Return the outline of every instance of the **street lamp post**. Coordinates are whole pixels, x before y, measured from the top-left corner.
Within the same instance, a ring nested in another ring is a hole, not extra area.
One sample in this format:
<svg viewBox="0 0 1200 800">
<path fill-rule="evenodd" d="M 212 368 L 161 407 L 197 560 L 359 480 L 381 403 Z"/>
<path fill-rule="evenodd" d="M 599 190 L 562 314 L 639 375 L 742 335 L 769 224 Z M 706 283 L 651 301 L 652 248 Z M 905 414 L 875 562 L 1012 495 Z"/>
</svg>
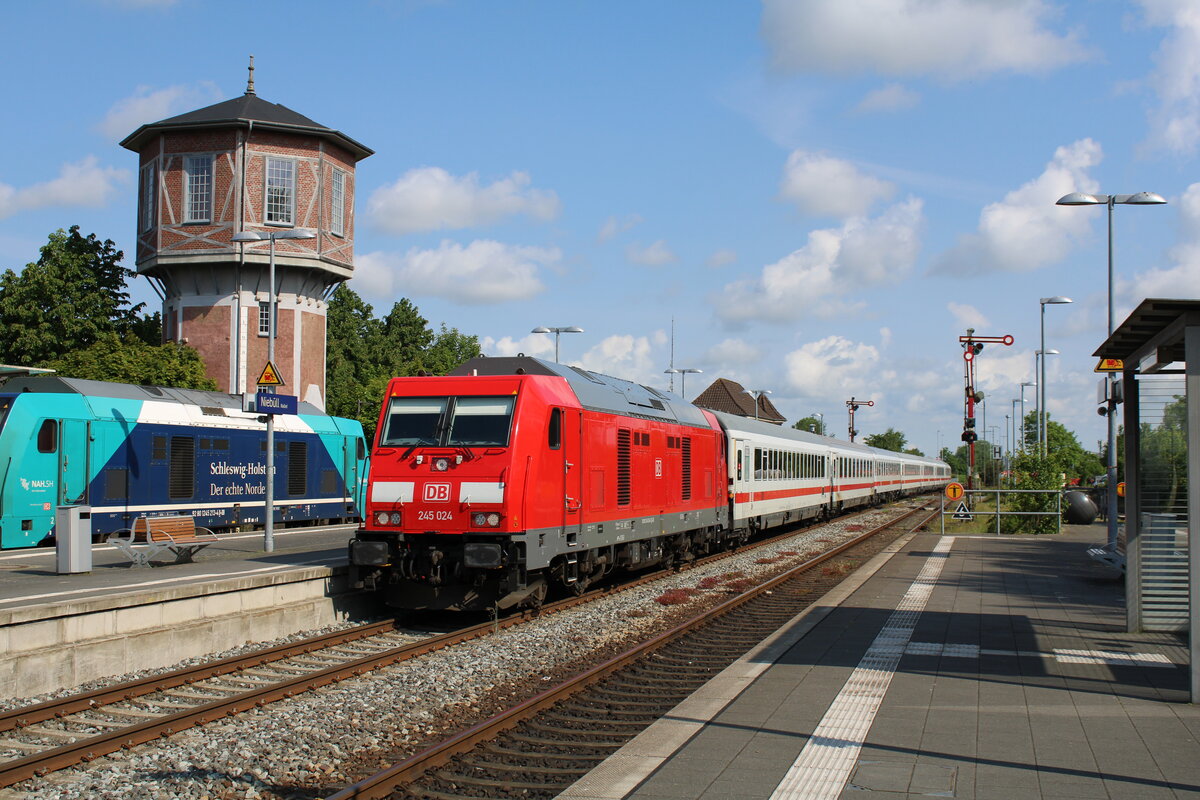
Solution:
<svg viewBox="0 0 1200 800">
<path fill-rule="evenodd" d="M 771 390 L 763 389 L 752 389 L 747 391 L 754 397 L 755 415 L 754 417 L 757 421 L 758 417 L 759 399 L 763 394 L 772 394 Z"/>
<path fill-rule="evenodd" d="M 681 377 L 681 395 L 686 400 L 686 374 L 701 374 L 702 370 L 694 368 L 673 368 L 673 367 L 664 371 L 664 374 L 679 374 Z"/>
<path fill-rule="evenodd" d="M 582 328 L 576 326 L 554 327 L 539 326 L 532 329 L 531 333 L 547 334 L 552 332 L 555 336 L 555 362 L 559 363 L 559 338 L 561 333 L 580 333 L 584 332 Z"/>
<path fill-rule="evenodd" d="M 1039 439 L 1041 443 L 1041 454 L 1044 458 L 1047 454 L 1046 407 L 1046 382 L 1045 371 L 1046 361 L 1042 358 L 1039 393 L 1042 401 L 1039 403 L 1041 424 Z M 1045 307 L 1049 304 L 1068 304 L 1074 302 L 1069 298 L 1061 296 L 1039 298 L 1040 311 L 1041 349 L 1045 352 Z"/>
<path fill-rule="evenodd" d="M 1013 428 L 1011 441 L 1013 446 L 1009 451 L 1015 451 L 1018 439 L 1017 430 L 1017 407 L 1020 400 L 1018 399 L 1011 399 L 1012 409 L 1012 414 Z M 1023 442 L 1023 432 L 1021 438 Z"/>
<path fill-rule="evenodd" d="M 811 412 L 810 416 L 815 416 L 820 418 L 820 422 L 821 430 L 820 435 L 825 435 L 824 414 L 821 412 Z"/>
<path fill-rule="evenodd" d="M 1113 212 L 1116 204 L 1141 205 L 1159 205 L 1167 202 L 1161 195 L 1151 192 L 1140 192 L 1129 195 L 1118 195 L 1088 194 L 1073 192 L 1060 198 L 1056 204 L 1066 206 L 1107 205 L 1108 239 L 1107 255 L 1108 287 L 1107 297 L 1108 331 L 1110 337 L 1115 329 L 1114 302 L 1114 239 Z M 1106 475 L 1108 526 L 1108 546 L 1115 551 L 1118 536 L 1116 480 L 1117 476 L 1116 444 L 1117 434 L 1117 415 L 1113 407 L 1108 415 L 1108 455 Z M 1107 376 L 1109 397 L 1113 396 L 1114 373 Z"/>
<path fill-rule="evenodd" d="M 310 229 L 297 228 L 272 231 L 244 231 L 236 233 L 231 237 L 234 242 L 260 241 L 269 240 L 269 278 L 267 362 L 274 366 L 275 350 L 277 291 L 275 273 L 275 243 L 277 239 L 314 239 L 318 234 Z M 266 443 L 266 473 L 264 524 L 264 550 L 271 553 L 274 549 L 274 506 L 275 460 L 274 440 L 275 414 L 270 412 L 267 416 Z M 274 387 L 270 387 L 270 391 L 274 393 Z"/>
<path fill-rule="evenodd" d="M 1025 416 L 1025 403 L 1024 392 L 1026 387 L 1032 387 L 1036 388 L 1040 385 L 1036 382 L 1027 381 L 1020 384 L 1020 419 L 1021 423 L 1020 432 L 1020 445 L 1023 450 L 1025 446 L 1023 423 Z"/>
<path fill-rule="evenodd" d="M 1046 397 L 1044 390 L 1034 394 L 1037 401 L 1036 430 L 1037 437 L 1038 453 L 1044 456 L 1043 449 L 1047 416 L 1045 408 Z M 1046 356 L 1061 354 L 1057 349 L 1039 350 L 1035 351 L 1035 374 L 1041 373 L 1044 377 Z"/>
</svg>

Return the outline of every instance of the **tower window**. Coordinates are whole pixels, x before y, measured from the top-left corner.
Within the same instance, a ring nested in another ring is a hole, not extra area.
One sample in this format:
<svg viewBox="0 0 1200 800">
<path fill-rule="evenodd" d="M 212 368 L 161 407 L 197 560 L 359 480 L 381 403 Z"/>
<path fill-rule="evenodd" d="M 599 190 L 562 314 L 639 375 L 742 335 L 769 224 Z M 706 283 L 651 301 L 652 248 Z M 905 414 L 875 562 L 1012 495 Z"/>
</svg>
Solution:
<svg viewBox="0 0 1200 800">
<path fill-rule="evenodd" d="M 332 175 L 331 188 L 331 218 L 330 229 L 333 234 L 344 237 L 345 231 L 345 172 L 334 168 Z"/>
<path fill-rule="evenodd" d="M 200 222 L 210 222 L 212 218 L 213 158 L 210 154 L 201 156 L 188 156 L 185 160 L 185 222 L 193 223 Z"/>
<path fill-rule="evenodd" d="M 268 336 L 270 332 L 270 305 L 269 301 L 260 301 L 258 305 L 258 336 Z"/>
<path fill-rule="evenodd" d="M 141 186 L 139 216 L 139 232 L 149 231 L 154 225 L 155 211 L 155 190 L 156 186 L 155 175 L 155 166 L 151 164 L 141 168 Z"/>
<path fill-rule="evenodd" d="M 266 158 L 266 198 L 265 221 L 269 224 L 294 225 L 295 185 L 296 175 L 295 162 L 290 160 L 275 158 Z"/>
</svg>

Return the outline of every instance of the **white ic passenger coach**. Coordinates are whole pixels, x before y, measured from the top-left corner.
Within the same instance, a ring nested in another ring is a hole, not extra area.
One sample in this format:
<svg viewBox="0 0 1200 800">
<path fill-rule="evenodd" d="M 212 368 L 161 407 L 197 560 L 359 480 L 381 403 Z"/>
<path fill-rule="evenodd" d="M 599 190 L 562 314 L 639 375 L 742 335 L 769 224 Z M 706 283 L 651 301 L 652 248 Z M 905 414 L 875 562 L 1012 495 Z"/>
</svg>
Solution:
<svg viewBox="0 0 1200 800">
<path fill-rule="evenodd" d="M 873 505 L 942 487 L 951 479 L 949 466 L 937 459 L 889 451 L 809 433 L 721 412 L 714 412 L 726 435 L 733 528 L 754 531 L 815 517 L 824 518 L 855 507 Z"/>
</svg>

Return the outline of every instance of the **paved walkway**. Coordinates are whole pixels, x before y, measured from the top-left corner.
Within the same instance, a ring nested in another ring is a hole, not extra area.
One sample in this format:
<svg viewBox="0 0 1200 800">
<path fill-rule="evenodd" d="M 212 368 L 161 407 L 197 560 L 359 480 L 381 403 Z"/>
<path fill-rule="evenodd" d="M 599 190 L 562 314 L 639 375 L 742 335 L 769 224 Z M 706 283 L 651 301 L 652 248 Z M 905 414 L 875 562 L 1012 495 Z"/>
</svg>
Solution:
<svg viewBox="0 0 1200 800">
<path fill-rule="evenodd" d="M 1052 537 L 914 537 L 877 558 L 857 581 L 798 618 L 769 643 L 740 661 L 562 795 L 571 800 L 719 798 L 963 798 L 983 800 L 1022 798 L 1200 798 L 1200 707 L 1189 705 L 1185 645 L 1175 634 L 1124 634 L 1123 582 L 1085 556 L 1084 549 L 1104 538 L 1092 527 Z"/>
</svg>

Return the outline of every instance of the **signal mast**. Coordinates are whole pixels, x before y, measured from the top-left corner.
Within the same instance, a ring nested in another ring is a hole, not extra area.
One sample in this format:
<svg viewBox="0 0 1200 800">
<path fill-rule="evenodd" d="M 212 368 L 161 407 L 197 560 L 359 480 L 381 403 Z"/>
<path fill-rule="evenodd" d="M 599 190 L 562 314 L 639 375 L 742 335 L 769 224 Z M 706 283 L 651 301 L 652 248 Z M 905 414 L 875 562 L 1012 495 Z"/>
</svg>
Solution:
<svg viewBox="0 0 1200 800">
<path fill-rule="evenodd" d="M 976 336 L 973 328 L 968 328 L 965 336 L 958 337 L 963 349 L 965 383 L 965 397 L 964 428 L 961 439 L 968 444 L 969 454 L 969 471 L 967 477 L 967 489 L 974 489 L 975 463 L 975 443 L 978 438 L 975 428 L 975 405 L 984 399 L 983 392 L 975 389 L 975 359 L 987 342 L 1011 346 L 1015 340 L 1011 335 L 999 336 Z"/>
</svg>

